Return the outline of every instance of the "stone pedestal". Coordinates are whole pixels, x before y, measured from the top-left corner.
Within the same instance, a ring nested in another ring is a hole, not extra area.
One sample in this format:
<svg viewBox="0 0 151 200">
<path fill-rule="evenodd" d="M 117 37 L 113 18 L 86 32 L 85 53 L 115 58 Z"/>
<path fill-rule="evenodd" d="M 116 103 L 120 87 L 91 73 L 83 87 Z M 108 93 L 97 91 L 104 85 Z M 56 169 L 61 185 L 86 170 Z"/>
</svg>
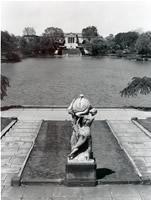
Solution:
<svg viewBox="0 0 151 200">
<path fill-rule="evenodd" d="M 65 181 L 67 186 L 95 186 L 96 184 L 96 163 L 94 159 L 87 160 L 83 161 L 73 160 L 75 159 L 71 160 L 67 159 L 66 168 L 66 179 Z"/>
</svg>

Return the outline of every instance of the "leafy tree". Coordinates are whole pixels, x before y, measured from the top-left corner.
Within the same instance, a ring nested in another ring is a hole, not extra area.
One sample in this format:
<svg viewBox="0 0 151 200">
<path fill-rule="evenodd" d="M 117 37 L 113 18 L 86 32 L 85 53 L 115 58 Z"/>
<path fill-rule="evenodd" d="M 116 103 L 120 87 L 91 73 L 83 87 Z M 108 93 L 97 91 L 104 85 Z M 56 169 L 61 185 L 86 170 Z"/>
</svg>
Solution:
<svg viewBox="0 0 151 200">
<path fill-rule="evenodd" d="M 52 37 L 49 37 L 45 35 L 43 35 L 40 39 L 40 49 L 43 55 L 44 54 L 49 54 L 53 55 L 55 51 L 57 48 L 55 41 Z"/>
<path fill-rule="evenodd" d="M 12 34 L 12 35 L 10 34 L 6 31 L 1 31 L 1 48 L 2 52 L 10 52 L 16 50 L 17 48 L 18 41 L 16 37 Z"/>
<path fill-rule="evenodd" d="M 40 45 L 43 50 L 43 51 L 47 51 L 50 54 L 54 54 L 55 50 L 60 48 L 60 45 L 63 45 L 65 40 L 64 39 L 64 34 L 62 29 L 61 28 L 53 27 L 49 27 L 45 29 L 43 35 L 41 39 L 41 41 Z"/>
<path fill-rule="evenodd" d="M 129 83 L 127 87 L 123 89 L 120 93 L 121 93 L 121 96 L 129 97 L 131 96 L 135 96 L 139 93 L 145 95 L 150 93 L 151 91 L 151 79 L 150 77 L 146 77 L 146 76 L 142 78 L 138 77 L 133 77 L 131 82 Z"/>
<path fill-rule="evenodd" d="M 96 56 L 99 55 L 105 54 L 107 50 L 107 46 L 105 41 L 103 37 L 101 37 L 93 39 L 91 43 L 92 45 L 92 55 Z"/>
<path fill-rule="evenodd" d="M 133 50 L 135 46 L 136 40 L 138 39 L 139 35 L 137 32 L 130 32 L 132 31 L 124 33 L 119 33 L 115 35 L 115 43 L 120 46 L 120 50 L 121 48 L 122 50 L 128 48 Z"/>
<path fill-rule="evenodd" d="M 20 48 L 23 54 L 28 55 L 34 55 L 37 50 L 37 53 L 40 46 L 40 37 L 32 35 L 33 36 L 29 36 L 29 35 L 27 36 L 23 36 L 20 41 Z"/>
<path fill-rule="evenodd" d="M 23 31 L 23 36 L 20 41 L 20 46 L 21 50 L 24 55 L 33 55 L 36 48 L 38 44 L 38 36 L 36 36 L 36 32 L 34 28 L 32 27 L 25 27 Z"/>
<path fill-rule="evenodd" d="M 113 51 L 116 49 L 115 44 L 115 39 L 113 34 L 111 34 L 105 38 L 106 42 L 107 49 L 112 52 Z"/>
<path fill-rule="evenodd" d="M 142 33 L 139 37 L 136 42 L 136 46 L 135 44 L 136 49 L 139 54 L 144 54 L 148 55 L 146 54 L 151 54 L 151 32 L 145 32 L 147 33 Z"/>
<path fill-rule="evenodd" d="M 21 52 L 25 55 L 30 55 L 32 51 L 31 43 L 27 42 L 27 41 L 23 36 L 20 41 L 20 46 Z"/>
<path fill-rule="evenodd" d="M 87 27 L 82 29 L 82 34 L 83 38 L 89 39 L 87 40 L 89 41 L 93 38 L 98 36 L 98 32 L 96 27 L 94 26 L 89 26 Z"/>
<path fill-rule="evenodd" d="M 36 32 L 34 28 L 32 27 L 25 27 L 23 31 L 23 35 L 25 36 L 26 35 L 36 35 Z"/>
<path fill-rule="evenodd" d="M 50 37 L 56 41 L 63 40 L 64 38 L 64 34 L 62 29 L 61 28 L 53 27 L 49 27 L 45 29 L 43 35 L 43 36 Z"/>
<path fill-rule="evenodd" d="M 1 81 L 0 79 L 1 83 L 1 100 L 3 100 L 6 95 L 7 97 L 7 87 L 10 87 L 9 80 L 6 76 L 1 75 L 0 77 Z"/>
<path fill-rule="evenodd" d="M 83 43 L 84 50 L 85 48 L 89 53 L 90 55 L 95 56 L 102 55 L 106 53 L 107 51 L 107 47 L 106 42 L 103 37 L 96 37 L 98 38 L 94 38 L 90 41 L 85 40 Z"/>
<path fill-rule="evenodd" d="M 20 57 L 17 52 L 19 45 L 19 39 L 15 36 L 12 34 L 10 34 L 6 31 L 1 31 L 1 46 L 2 54 L 8 62 L 9 61 L 14 61 L 12 62 L 16 61 L 14 62 L 18 61 L 16 62 L 20 61 Z"/>
<path fill-rule="evenodd" d="M 134 48 L 135 46 L 136 40 L 138 39 L 139 35 L 137 32 L 134 32 L 130 31 L 126 33 L 126 38 L 125 38 L 127 42 L 126 43 L 127 47 L 130 48 Z"/>
</svg>

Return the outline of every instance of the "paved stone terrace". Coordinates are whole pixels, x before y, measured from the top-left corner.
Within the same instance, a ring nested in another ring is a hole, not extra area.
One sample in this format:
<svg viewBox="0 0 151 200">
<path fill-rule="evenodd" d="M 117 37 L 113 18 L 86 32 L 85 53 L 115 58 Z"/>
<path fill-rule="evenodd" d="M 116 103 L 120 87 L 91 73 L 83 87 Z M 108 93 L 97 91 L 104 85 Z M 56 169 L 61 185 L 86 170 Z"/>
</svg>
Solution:
<svg viewBox="0 0 151 200">
<path fill-rule="evenodd" d="M 42 186 L 29 186 L 13 187 L 8 187 L 3 191 L 2 192 L 2 200 L 150 200 L 151 198 L 151 190 L 150 186 L 134 185 L 133 186 L 129 185 L 101 185 L 94 187 L 82 187 L 84 188 L 72 187 L 73 188 L 60 186 L 40 185 Z"/>
<path fill-rule="evenodd" d="M 127 152 L 133 160 L 141 174 L 143 180 L 151 179 L 151 138 L 142 132 L 140 128 L 139 128 L 134 124 L 131 121 L 127 120 L 117 121 L 119 120 L 110 120 L 109 123 L 112 128 L 114 132 L 114 133 L 118 139 L 118 140 L 122 147 L 124 147 Z"/>
<path fill-rule="evenodd" d="M 29 108 L 31 109 L 13 109 L 2 112 L 2 117 L 17 117 L 19 120 L 11 130 L 3 138 L 1 143 L 2 151 L 2 200 L 41 200 L 79 200 L 143 200 L 151 200 L 151 185 L 100 185 L 96 187 L 73 188 L 67 187 L 50 185 L 42 186 L 32 186 L 10 187 L 10 180 L 13 174 L 19 171 L 32 144 L 38 132 L 42 119 L 48 120 L 71 120 L 65 109 L 43 109 Z M 144 118 L 151 117 L 151 112 L 145 112 L 132 109 L 98 109 L 96 120 L 108 120 L 120 142 L 123 145 L 134 160 L 141 173 L 149 177 L 151 173 L 151 139 L 146 135 L 129 120 L 133 117 Z"/>
<path fill-rule="evenodd" d="M 11 130 L 5 134 L 7 135 L 3 137 L 1 141 L 1 186 L 2 188 L 6 186 L 10 185 L 10 182 L 13 175 L 17 173 L 21 170 L 21 167 L 26 158 L 26 156 L 28 153 L 36 137 L 41 124 L 41 121 L 24 121 L 20 120 L 20 121 L 16 123 Z"/>
</svg>

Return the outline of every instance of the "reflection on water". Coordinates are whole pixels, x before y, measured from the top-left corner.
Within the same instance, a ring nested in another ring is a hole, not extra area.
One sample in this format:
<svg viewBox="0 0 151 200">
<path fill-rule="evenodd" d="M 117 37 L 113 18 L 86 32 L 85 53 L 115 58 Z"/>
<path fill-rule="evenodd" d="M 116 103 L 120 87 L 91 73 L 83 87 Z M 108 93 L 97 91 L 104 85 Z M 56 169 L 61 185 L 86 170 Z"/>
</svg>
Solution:
<svg viewBox="0 0 151 200">
<path fill-rule="evenodd" d="M 151 76 L 151 62 L 137 62 L 124 59 L 118 59 L 106 57 L 100 58 L 82 57 L 72 56 L 74 57 L 54 58 L 32 58 L 26 59 L 19 63 L 2 63 L 2 73 L 10 78 L 11 88 L 8 89 L 8 95 L 3 102 L 2 105 L 65 105 L 69 104 L 73 98 L 80 93 L 84 93 L 91 101 L 93 105 L 107 107 L 130 105 L 137 106 L 151 106 L 151 95 L 144 96 L 140 95 L 136 98 L 120 98 L 119 91 L 123 89 L 131 79 L 134 76 Z"/>
</svg>

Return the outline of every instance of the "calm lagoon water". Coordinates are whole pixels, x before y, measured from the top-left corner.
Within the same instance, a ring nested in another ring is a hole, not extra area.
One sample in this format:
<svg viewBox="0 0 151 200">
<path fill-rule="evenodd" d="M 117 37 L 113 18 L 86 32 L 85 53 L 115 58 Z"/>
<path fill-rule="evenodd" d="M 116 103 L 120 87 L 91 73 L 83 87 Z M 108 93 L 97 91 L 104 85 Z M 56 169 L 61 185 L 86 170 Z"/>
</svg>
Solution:
<svg viewBox="0 0 151 200">
<path fill-rule="evenodd" d="M 151 95 L 139 95 L 135 98 L 121 98 L 119 92 L 126 86 L 133 76 L 151 76 L 151 62 L 138 62 L 121 59 L 107 57 L 99 58 L 86 57 L 72 56 L 73 57 L 53 58 L 33 58 L 25 59 L 21 62 L 17 63 L 2 63 L 2 73 L 8 77 L 9 77 L 11 86 L 8 90 L 8 95 L 2 103 L 2 105 L 68 105 L 74 97 L 81 93 L 85 94 L 90 100 L 92 104 L 96 106 L 108 107 L 137 106 L 151 106 Z"/>
</svg>

